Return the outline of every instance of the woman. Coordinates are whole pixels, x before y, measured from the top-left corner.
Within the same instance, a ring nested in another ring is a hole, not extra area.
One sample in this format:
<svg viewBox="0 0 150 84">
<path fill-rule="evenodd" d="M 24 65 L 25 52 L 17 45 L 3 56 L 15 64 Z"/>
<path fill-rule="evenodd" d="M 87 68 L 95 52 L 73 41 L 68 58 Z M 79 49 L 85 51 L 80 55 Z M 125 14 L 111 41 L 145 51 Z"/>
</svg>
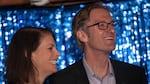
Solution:
<svg viewBox="0 0 150 84">
<path fill-rule="evenodd" d="M 10 44 L 8 48 L 8 54 L 6 58 L 6 75 L 7 83 L 10 84 L 43 84 L 46 77 L 57 71 L 56 64 L 56 62 L 60 54 L 59 53 L 56 48 L 55 44 L 55 40 L 53 32 L 50 29 L 46 28 L 27 27 L 24 27 L 17 31 L 12 38 Z"/>
</svg>

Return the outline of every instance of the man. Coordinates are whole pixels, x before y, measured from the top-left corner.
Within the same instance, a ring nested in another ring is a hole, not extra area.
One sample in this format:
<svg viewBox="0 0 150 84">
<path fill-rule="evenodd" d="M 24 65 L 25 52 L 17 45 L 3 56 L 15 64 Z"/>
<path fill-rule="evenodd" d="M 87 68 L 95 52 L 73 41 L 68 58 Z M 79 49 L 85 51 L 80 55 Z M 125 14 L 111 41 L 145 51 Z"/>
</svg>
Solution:
<svg viewBox="0 0 150 84">
<path fill-rule="evenodd" d="M 113 60 L 109 58 L 109 53 L 113 50 L 115 49 L 115 47 L 116 33 L 114 27 L 115 23 L 112 18 L 108 9 L 100 3 L 96 3 L 88 5 L 79 11 L 74 18 L 72 27 L 74 28 L 72 29 L 79 46 L 84 53 L 83 59 L 82 59 L 74 64 L 69 66 L 66 68 L 58 72 L 52 76 L 51 77 L 50 83 L 53 84 L 148 84 L 144 69 L 141 68 L 137 66 L 117 61 Z"/>
</svg>

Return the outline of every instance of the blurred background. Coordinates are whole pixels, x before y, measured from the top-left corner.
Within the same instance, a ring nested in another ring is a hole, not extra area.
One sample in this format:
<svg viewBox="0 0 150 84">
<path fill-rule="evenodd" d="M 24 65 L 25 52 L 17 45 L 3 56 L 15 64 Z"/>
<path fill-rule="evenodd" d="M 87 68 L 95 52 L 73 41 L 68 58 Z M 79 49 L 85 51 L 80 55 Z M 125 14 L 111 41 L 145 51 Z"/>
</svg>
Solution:
<svg viewBox="0 0 150 84">
<path fill-rule="evenodd" d="M 111 12 L 113 19 L 119 23 L 115 28 L 117 32 L 117 34 L 116 49 L 110 53 L 110 57 L 114 59 L 122 61 L 139 66 L 144 67 L 146 72 L 147 77 L 150 84 L 150 0 L 37 0 L 35 3 L 35 0 L 0 0 L 0 84 L 5 84 L 4 73 L 5 75 L 5 66 L 4 64 L 8 45 L 9 45 L 12 35 L 20 28 L 26 26 L 33 26 L 45 28 L 46 27 L 50 28 L 55 32 L 56 38 L 57 44 L 56 42 L 57 47 L 61 54 L 58 61 L 58 70 L 59 70 L 63 69 L 69 65 L 74 63 L 79 60 L 82 56 L 82 52 L 79 49 L 76 42 L 72 36 L 71 28 L 72 20 L 76 13 L 82 8 L 86 5 L 97 1 L 103 1 L 105 5 L 107 5 L 111 10 Z"/>
</svg>

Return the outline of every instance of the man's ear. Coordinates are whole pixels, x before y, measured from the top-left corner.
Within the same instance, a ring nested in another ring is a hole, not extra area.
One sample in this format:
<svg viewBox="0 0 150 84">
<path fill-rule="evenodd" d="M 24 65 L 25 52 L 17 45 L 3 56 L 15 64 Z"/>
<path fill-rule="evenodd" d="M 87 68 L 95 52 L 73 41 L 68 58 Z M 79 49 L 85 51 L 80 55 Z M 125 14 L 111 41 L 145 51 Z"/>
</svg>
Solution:
<svg viewBox="0 0 150 84">
<path fill-rule="evenodd" d="M 78 31 L 77 31 L 76 35 L 78 39 L 82 42 L 87 42 L 88 41 L 88 37 L 86 33 L 84 31 L 80 30 Z"/>
</svg>

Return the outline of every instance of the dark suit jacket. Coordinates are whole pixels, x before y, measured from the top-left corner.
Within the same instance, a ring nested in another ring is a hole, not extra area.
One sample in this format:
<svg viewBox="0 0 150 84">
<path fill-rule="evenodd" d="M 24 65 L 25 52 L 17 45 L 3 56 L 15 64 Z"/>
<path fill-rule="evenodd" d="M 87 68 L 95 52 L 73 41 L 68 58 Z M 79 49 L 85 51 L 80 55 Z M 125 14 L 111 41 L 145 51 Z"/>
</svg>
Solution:
<svg viewBox="0 0 150 84">
<path fill-rule="evenodd" d="M 137 66 L 125 63 L 119 61 L 111 60 L 112 65 L 114 70 L 116 80 L 116 84 L 148 84 L 144 69 L 141 68 Z M 56 73 L 49 77 L 50 83 L 51 84 L 89 84 L 88 78 L 87 77 L 86 72 L 84 68 L 82 60 L 79 61 L 75 63 L 76 64 L 71 65 L 64 69 Z"/>
</svg>

